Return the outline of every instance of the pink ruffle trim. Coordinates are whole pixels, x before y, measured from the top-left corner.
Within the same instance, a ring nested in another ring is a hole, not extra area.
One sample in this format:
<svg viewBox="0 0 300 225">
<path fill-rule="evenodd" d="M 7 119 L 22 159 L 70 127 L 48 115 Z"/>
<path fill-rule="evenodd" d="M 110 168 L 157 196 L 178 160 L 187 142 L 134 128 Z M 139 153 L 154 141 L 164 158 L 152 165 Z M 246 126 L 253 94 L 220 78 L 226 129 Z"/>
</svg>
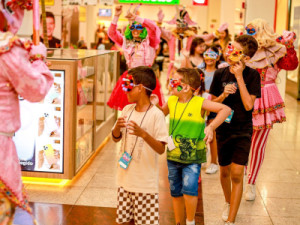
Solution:
<svg viewBox="0 0 300 225">
<path fill-rule="evenodd" d="M 261 98 L 256 99 L 254 106 L 253 115 L 253 128 L 256 130 L 263 129 L 272 128 L 274 123 L 281 123 L 287 120 L 284 111 L 285 104 L 284 103 L 282 98 L 281 97 L 277 87 L 276 84 L 268 84 L 262 88 L 261 89 Z"/>
</svg>

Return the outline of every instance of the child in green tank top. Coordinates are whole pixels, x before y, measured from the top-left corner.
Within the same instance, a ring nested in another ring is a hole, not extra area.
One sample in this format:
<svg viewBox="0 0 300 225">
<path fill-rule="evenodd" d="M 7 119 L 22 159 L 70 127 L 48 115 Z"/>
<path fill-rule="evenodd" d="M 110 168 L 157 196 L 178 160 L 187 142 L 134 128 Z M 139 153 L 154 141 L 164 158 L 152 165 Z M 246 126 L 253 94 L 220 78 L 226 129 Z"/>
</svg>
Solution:
<svg viewBox="0 0 300 225">
<path fill-rule="evenodd" d="M 172 95 L 162 109 L 165 115 L 170 114 L 169 136 L 167 157 L 168 161 L 169 178 L 171 194 L 173 198 L 173 203 L 176 223 L 177 225 L 184 224 L 184 204 L 186 209 L 186 225 L 195 225 L 194 219 L 198 200 L 198 178 L 200 173 L 201 163 L 206 162 L 206 145 L 212 140 L 214 130 L 221 124 L 222 124 L 231 111 L 230 108 L 222 104 L 215 103 L 195 95 L 195 92 L 204 89 L 204 78 L 203 73 L 200 75 L 197 69 L 182 68 L 177 70 L 174 76 L 170 81 L 170 85 L 172 89 Z M 217 117 L 209 126 L 205 128 L 204 111 L 211 111 L 217 113 Z"/>
</svg>

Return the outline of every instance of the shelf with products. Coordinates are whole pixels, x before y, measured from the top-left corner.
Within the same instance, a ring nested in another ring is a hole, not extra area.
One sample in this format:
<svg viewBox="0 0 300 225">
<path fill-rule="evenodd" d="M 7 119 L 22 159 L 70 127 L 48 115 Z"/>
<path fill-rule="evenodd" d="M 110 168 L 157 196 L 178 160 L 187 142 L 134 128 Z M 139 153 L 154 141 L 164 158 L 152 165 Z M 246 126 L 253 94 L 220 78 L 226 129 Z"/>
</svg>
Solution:
<svg viewBox="0 0 300 225">
<path fill-rule="evenodd" d="M 37 145 L 35 156 L 36 165 L 22 172 L 23 176 L 68 179 L 72 179 L 81 169 L 109 134 L 116 119 L 117 112 L 113 109 L 114 115 L 107 114 L 108 108 L 106 104 L 107 99 L 110 94 L 111 86 L 115 86 L 110 82 L 117 73 L 113 74 L 109 72 L 112 64 L 114 68 L 114 72 L 118 70 L 118 51 L 113 51 L 81 50 L 79 55 L 78 50 L 60 49 L 54 49 L 46 59 L 51 63 L 50 69 L 55 77 L 54 85 L 43 103 L 43 110 L 33 110 L 33 112 L 43 112 L 43 115 L 37 115 L 34 129 L 40 129 L 36 133 L 41 136 L 40 141 L 33 144 Z M 33 140 L 38 139 L 32 134 L 36 132 L 27 132 L 28 136 L 33 136 L 27 139 Z M 26 143 L 29 147 L 32 143 Z"/>
</svg>

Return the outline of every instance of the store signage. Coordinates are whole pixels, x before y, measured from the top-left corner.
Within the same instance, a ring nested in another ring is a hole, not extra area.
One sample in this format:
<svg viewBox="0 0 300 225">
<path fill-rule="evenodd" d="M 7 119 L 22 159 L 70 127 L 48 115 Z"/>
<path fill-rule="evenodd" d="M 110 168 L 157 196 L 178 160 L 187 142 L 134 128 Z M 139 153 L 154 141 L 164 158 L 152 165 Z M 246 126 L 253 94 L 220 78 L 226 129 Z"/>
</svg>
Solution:
<svg viewBox="0 0 300 225">
<path fill-rule="evenodd" d="M 13 138 L 17 151 L 22 171 L 31 171 L 61 173 L 63 172 L 63 146 L 64 104 L 64 81 L 65 71 L 50 70 L 54 77 L 54 83 L 43 101 L 38 103 L 31 103 L 19 96 L 20 102 L 20 107 L 21 127 L 15 134 Z"/>
<path fill-rule="evenodd" d="M 55 1 L 53 0 L 45 0 L 45 6 L 54 6 Z"/>
<path fill-rule="evenodd" d="M 84 7 L 80 6 L 79 9 L 79 21 L 82 22 L 86 22 L 86 7 Z"/>
<path fill-rule="evenodd" d="M 148 4 L 152 4 L 169 5 L 178 5 L 180 2 L 180 0 L 119 0 L 119 3 L 137 3 Z"/>
<path fill-rule="evenodd" d="M 193 5 L 206 6 L 208 5 L 208 0 L 193 0 Z"/>
</svg>

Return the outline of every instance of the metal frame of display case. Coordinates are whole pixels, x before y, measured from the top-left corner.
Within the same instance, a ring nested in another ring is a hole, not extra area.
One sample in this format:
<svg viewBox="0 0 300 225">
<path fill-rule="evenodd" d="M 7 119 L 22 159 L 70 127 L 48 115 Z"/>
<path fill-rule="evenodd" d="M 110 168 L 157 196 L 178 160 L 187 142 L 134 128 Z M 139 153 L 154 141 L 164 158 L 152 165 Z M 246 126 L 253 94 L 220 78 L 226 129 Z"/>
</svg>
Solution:
<svg viewBox="0 0 300 225">
<path fill-rule="evenodd" d="M 298 100 L 300 100 L 300 70 L 298 65 L 298 67 L 296 70 L 292 71 L 287 71 L 286 76 L 286 93 L 287 93 L 292 96 Z M 292 14 L 295 15 L 294 8 L 292 7 L 295 7 L 292 0 L 289 0 L 288 3 L 288 30 L 291 30 L 295 32 L 297 36 L 297 38 L 294 43 L 295 49 L 297 53 L 298 59 L 300 58 L 300 54 L 299 33 L 300 31 L 299 16 L 296 22 L 295 19 L 296 18 L 292 18 Z M 297 77 L 297 82 L 293 81 L 294 80 L 289 79 L 289 74 L 291 73 L 295 73 Z M 297 22 L 297 24 L 294 24 L 294 27 L 291 27 L 292 22 L 295 23 Z M 299 11 L 299 6 L 296 6 L 298 9 Z M 298 15 L 300 14 L 295 14 Z"/>
<path fill-rule="evenodd" d="M 57 178 L 60 179 L 72 179 L 80 170 L 90 158 L 108 135 L 116 120 L 117 116 L 117 111 L 109 108 L 106 103 L 115 84 L 118 77 L 120 64 L 118 55 L 118 51 L 77 50 L 56 49 L 54 50 L 59 54 L 47 58 L 49 62 L 51 62 L 50 70 L 61 70 L 65 71 L 64 101 L 63 148 L 63 173 L 45 172 L 39 172 L 33 171 L 31 172 L 23 171 L 22 175 L 26 177 Z M 78 137 L 79 124 L 77 118 L 80 112 L 87 104 L 92 109 L 91 118 L 92 124 L 91 131 L 92 139 L 91 146 L 91 150 L 76 168 L 76 155 L 80 151 L 78 146 L 81 142 L 77 141 L 89 132 L 83 132 L 83 136 Z M 82 106 L 78 106 L 78 81 L 82 80 L 89 77 L 89 81 L 92 81 L 92 92 L 90 93 L 92 96 L 92 101 Z M 94 67 L 94 73 L 93 75 L 78 79 L 79 75 L 78 64 L 82 64 L 82 67 Z M 99 80 L 103 81 L 101 85 L 104 96 L 101 102 L 97 99 L 100 82 L 96 82 Z M 97 126 L 96 115 L 101 109 L 104 117 L 99 126 Z M 68 57 L 62 55 L 73 55 Z M 101 104 L 101 108 L 96 106 Z"/>
</svg>

